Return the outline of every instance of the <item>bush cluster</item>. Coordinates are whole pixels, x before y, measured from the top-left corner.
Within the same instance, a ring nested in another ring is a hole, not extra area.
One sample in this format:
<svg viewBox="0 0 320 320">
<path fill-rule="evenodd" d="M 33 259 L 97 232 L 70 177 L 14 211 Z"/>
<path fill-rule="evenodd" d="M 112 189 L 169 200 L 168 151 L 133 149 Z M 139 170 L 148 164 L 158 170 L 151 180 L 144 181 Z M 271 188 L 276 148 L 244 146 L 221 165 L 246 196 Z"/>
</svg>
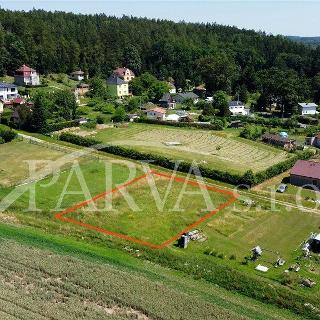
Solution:
<svg viewBox="0 0 320 320">
<path fill-rule="evenodd" d="M 15 131 L 11 129 L 1 125 L 0 128 L 0 144 L 9 142 L 16 138 L 17 134 Z"/>
<path fill-rule="evenodd" d="M 65 121 L 57 123 L 47 124 L 40 132 L 44 134 L 56 131 L 59 131 L 66 128 L 74 127 L 79 125 L 79 121 L 77 120 L 73 120 L 71 121 Z"/>
</svg>

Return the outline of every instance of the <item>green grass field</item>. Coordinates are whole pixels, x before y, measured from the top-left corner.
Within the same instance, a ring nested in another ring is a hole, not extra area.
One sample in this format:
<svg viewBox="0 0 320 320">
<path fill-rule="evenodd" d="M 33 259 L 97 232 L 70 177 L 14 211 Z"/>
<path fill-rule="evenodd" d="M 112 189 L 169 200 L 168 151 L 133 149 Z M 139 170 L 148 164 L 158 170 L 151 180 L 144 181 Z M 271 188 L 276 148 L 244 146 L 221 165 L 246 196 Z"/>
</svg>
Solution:
<svg viewBox="0 0 320 320">
<path fill-rule="evenodd" d="M 30 228 L 17 228 L 0 224 L 0 259 L 1 263 L 0 272 L 0 319 L 32 319 L 36 320 L 49 319 L 139 319 L 143 320 L 154 319 L 227 319 L 283 320 L 300 318 L 286 311 L 260 303 L 199 280 L 192 280 L 175 271 L 142 261 L 125 253 L 103 247 L 95 247 L 76 242 L 66 238 L 49 236 Z"/>
<path fill-rule="evenodd" d="M 289 208 L 278 203 L 273 211 L 270 202 L 266 199 L 254 198 L 256 191 L 249 193 L 255 201 L 255 206 L 249 207 L 241 202 L 245 195 L 241 190 L 241 199 L 233 204 L 223 209 L 197 227 L 208 239 L 203 242 L 191 241 L 187 250 L 179 249 L 172 244 L 160 251 L 162 255 L 174 255 L 178 261 L 181 257 L 191 261 L 205 258 L 214 264 L 223 265 L 237 269 L 254 277 L 263 277 L 269 280 L 280 280 L 285 269 L 297 261 L 300 254 L 299 246 L 312 232 L 316 232 L 320 225 L 320 214 L 303 212 L 296 208 Z M 35 205 L 40 211 L 29 211 L 30 192 L 26 192 L 15 200 L 0 216 L 0 221 L 21 226 L 31 226 L 39 230 L 43 230 L 50 234 L 55 234 L 80 240 L 84 244 L 121 248 L 128 247 L 145 251 L 145 247 L 140 245 L 76 225 L 55 219 L 55 214 L 86 199 L 90 199 L 96 195 L 143 174 L 141 166 L 131 162 L 136 171 L 132 171 L 130 176 L 128 167 L 123 163 L 113 163 L 111 172 L 108 162 L 87 159 L 74 163 L 66 163 L 59 176 L 54 177 L 50 176 L 35 183 Z M 112 202 L 114 211 L 109 212 L 94 210 L 90 212 L 79 210 L 72 213 L 68 217 L 140 239 L 158 244 L 163 242 L 205 214 L 201 209 L 206 207 L 203 196 L 198 194 L 185 194 L 181 201 L 183 212 L 171 212 L 181 191 L 182 185 L 178 183 L 172 185 L 172 190 L 167 194 L 168 198 L 162 211 L 157 207 L 151 190 L 148 184 L 142 180 L 125 188 L 141 210 L 137 212 L 132 211 L 122 195 L 115 193 Z M 57 159 L 60 155 L 47 148 L 32 145 L 25 142 L 14 142 L 3 146 L 12 148 L 10 155 L 12 164 L 24 148 L 25 154 L 43 156 L 49 159 Z M 320 282 L 320 268 L 316 262 L 307 260 L 299 260 L 301 264 L 300 276 L 309 277 Z M 249 255 L 252 248 L 258 244 L 267 250 L 259 262 L 242 265 L 243 258 Z M 162 179 L 155 179 L 160 198 L 164 197 L 170 180 Z M 293 288 L 304 295 L 320 296 L 317 288 L 306 289 L 296 284 Z M 15 178 L 18 183 L 27 173 L 22 161 L 16 160 L 15 171 L 21 173 Z M 214 207 L 225 201 L 226 195 L 212 192 L 211 197 Z M 0 199 L 3 200 L 15 188 L 2 186 L 0 190 Z M 271 269 L 264 275 L 253 269 L 259 263 L 267 266 Z M 287 261 L 284 267 L 274 268 L 273 264 L 280 255 Z M 7 171 L 1 175 L 1 182 L 10 178 L 11 173 Z M 200 191 L 193 186 L 187 186 L 186 192 Z M 222 189 L 227 185 L 207 180 L 208 183 L 215 183 Z M 216 253 L 208 257 L 203 253 L 208 250 Z M 28 185 L 17 188 L 23 190 L 33 185 Z M 103 202 L 97 201 L 100 210 Z M 62 197 L 62 191 L 68 193 Z M 160 171 L 170 172 L 160 168 Z M 82 179 L 86 183 L 79 183 Z"/>
<path fill-rule="evenodd" d="M 290 155 L 280 150 L 264 144 L 236 137 L 229 133 L 198 130 L 141 124 L 130 124 L 128 128 L 114 128 L 98 131 L 95 138 L 106 143 L 129 147 L 144 152 L 151 152 L 180 160 L 196 161 L 202 164 L 216 169 L 238 173 L 243 173 L 251 168 L 255 172 L 263 170 L 277 163 L 285 160 Z M 181 144 L 177 146 L 166 146 L 166 142 L 177 142 Z"/>
</svg>

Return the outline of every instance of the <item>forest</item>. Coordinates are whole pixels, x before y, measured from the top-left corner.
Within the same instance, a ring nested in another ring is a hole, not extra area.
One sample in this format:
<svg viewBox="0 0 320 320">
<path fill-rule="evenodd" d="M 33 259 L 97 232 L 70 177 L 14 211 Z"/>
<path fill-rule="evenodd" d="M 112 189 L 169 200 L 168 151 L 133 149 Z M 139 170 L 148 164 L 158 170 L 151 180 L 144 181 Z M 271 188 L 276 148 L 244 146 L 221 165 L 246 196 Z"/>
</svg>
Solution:
<svg viewBox="0 0 320 320">
<path fill-rule="evenodd" d="M 104 14 L 90 15 L 34 10 L 27 12 L 0 9 L 0 75 L 10 74 L 24 62 L 37 69 L 41 74 L 56 73 L 67 73 L 80 68 L 93 76 L 107 78 L 116 67 L 123 66 L 129 67 L 138 75 L 147 71 L 161 80 L 174 80 L 176 85 L 184 89 L 204 83 L 209 94 L 221 90 L 231 95 L 257 92 L 261 93 L 257 108 L 262 111 L 275 102 L 285 111 L 292 112 L 298 101 L 320 101 L 320 47 L 315 48 L 291 41 L 285 37 L 269 35 L 259 32 L 214 24 L 176 23 L 169 21 L 124 16 L 120 18 L 112 17 Z"/>
</svg>

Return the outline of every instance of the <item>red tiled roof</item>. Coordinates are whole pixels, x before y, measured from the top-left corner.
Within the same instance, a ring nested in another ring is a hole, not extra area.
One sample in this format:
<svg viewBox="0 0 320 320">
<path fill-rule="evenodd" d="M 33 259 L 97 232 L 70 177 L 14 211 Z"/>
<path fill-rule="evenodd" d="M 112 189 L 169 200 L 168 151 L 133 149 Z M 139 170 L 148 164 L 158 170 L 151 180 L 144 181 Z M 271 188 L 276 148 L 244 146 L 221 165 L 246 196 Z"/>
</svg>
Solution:
<svg viewBox="0 0 320 320">
<path fill-rule="evenodd" d="M 306 177 L 320 180 L 320 162 L 310 161 L 300 160 L 296 162 L 296 163 L 289 174 L 294 175 Z"/>
<path fill-rule="evenodd" d="M 127 70 L 128 72 L 129 70 L 130 76 L 134 76 L 133 70 L 132 72 L 130 69 L 126 68 L 118 68 L 116 69 L 112 72 L 116 75 L 121 76 L 119 77 L 125 76 Z"/>
<path fill-rule="evenodd" d="M 165 114 L 166 113 L 165 109 L 158 107 L 156 107 L 154 108 L 147 110 L 147 112 L 151 112 L 149 111 L 154 112 Z"/>
<path fill-rule="evenodd" d="M 17 68 L 16 72 L 35 72 L 37 71 L 33 69 L 26 65 L 21 66 L 18 70 Z"/>
<path fill-rule="evenodd" d="M 22 104 L 26 102 L 25 99 L 21 98 L 15 98 L 13 101 L 14 104 Z"/>
</svg>

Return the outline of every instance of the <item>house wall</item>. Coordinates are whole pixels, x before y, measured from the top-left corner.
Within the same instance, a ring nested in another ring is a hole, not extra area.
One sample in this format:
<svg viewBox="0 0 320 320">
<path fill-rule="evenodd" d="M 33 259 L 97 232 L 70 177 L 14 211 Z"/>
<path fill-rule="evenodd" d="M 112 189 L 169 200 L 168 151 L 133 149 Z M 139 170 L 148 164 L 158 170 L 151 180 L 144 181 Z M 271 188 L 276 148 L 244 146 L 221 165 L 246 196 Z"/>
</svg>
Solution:
<svg viewBox="0 0 320 320">
<path fill-rule="evenodd" d="M 36 73 L 31 73 L 30 76 L 19 75 L 15 75 L 15 84 L 22 86 L 27 85 L 40 85 L 40 79 L 38 74 Z"/>
<path fill-rule="evenodd" d="M 18 92 L 17 88 L 0 88 L 0 99 L 5 100 L 3 101 L 11 100 L 17 98 L 18 94 Z"/>
<path fill-rule="evenodd" d="M 320 180 L 318 179 L 314 179 L 306 177 L 294 175 L 290 175 L 290 183 L 297 186 L 312 185 L 316 186 L 316 187 L 320 188 Z"/>
<path fill-rule="evenodd" d="M 164 114 L 152 111 L 148 112 L 147 113 L 147 118 L 149 119 L 160 120 L 158 119 L 163 120 L 164 120 L 165 116 Z"/>
<path fill-rule="evenodd" d="M 308 108 L 302 108 L 302 115 L 315 115 L 316 113 L 316 107 L 312 108 L 314 107 L 310 108 L 310 107 Z"/>
<path fill-rule="evenodd" d="M 129 90 L 127 82 L 126 84 L 118 85 L 117 88 L 117 96 L 120 97 L 128 96 L 129 94 Z"/>
</svg>

